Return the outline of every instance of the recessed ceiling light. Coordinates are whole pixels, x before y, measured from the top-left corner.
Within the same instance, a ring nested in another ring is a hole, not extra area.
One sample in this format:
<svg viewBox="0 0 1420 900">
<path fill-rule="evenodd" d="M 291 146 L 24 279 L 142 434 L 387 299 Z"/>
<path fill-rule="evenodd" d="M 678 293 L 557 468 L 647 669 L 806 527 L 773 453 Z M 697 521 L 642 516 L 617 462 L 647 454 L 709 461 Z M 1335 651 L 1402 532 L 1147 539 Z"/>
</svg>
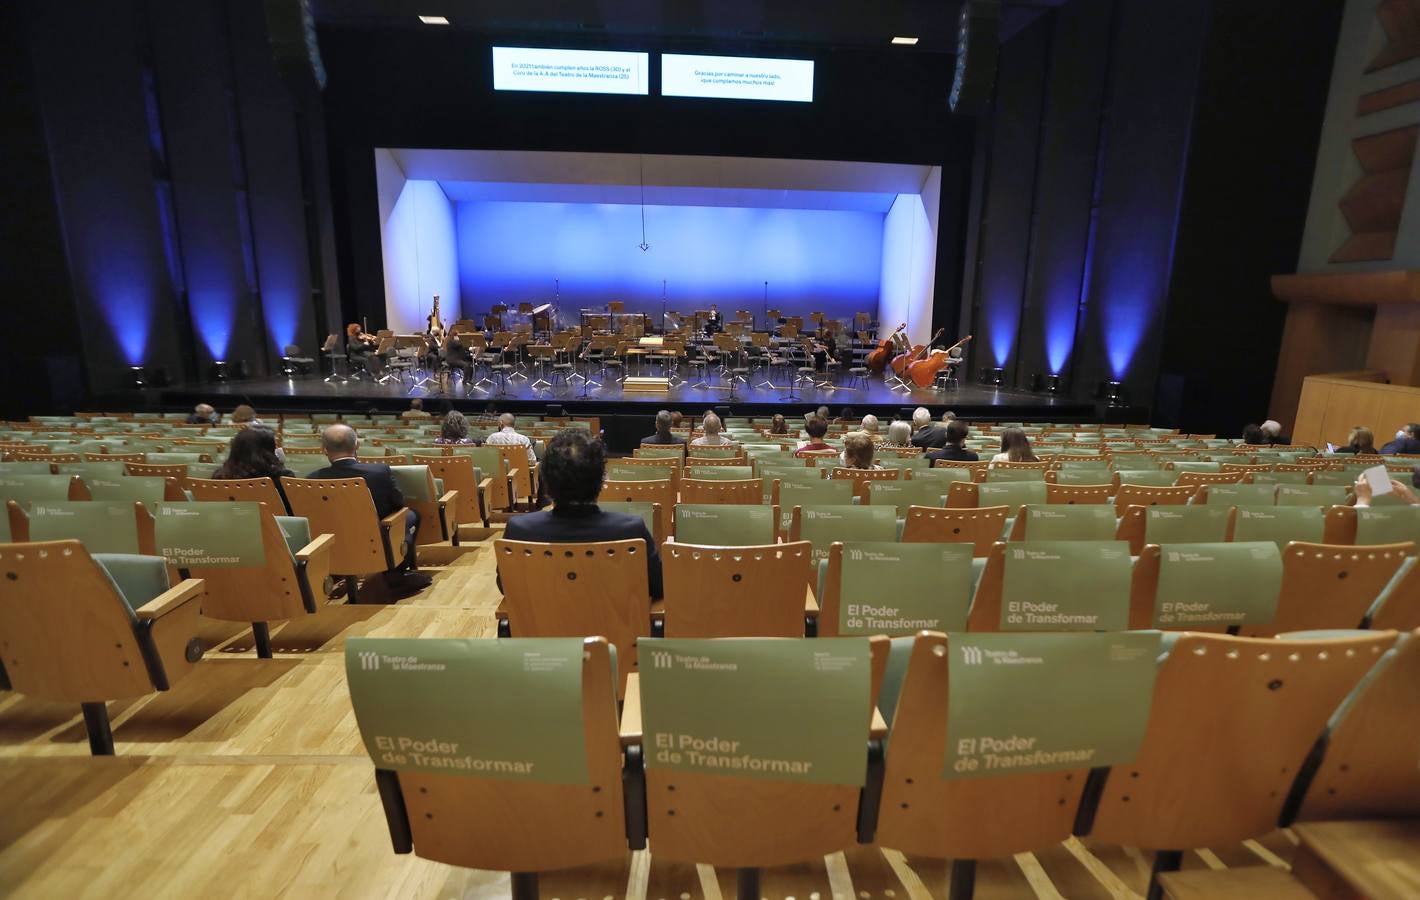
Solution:
<svg viewBox="0 0 1420 900">
<path fill-rule="evenodd" d="M 891 39 L 891 43 L 895 45 L 916 45 L 920 39 L 916 37 L 906 36 L 896 36 Z"/>
<path fill-rule="evenodd" d="M 450 23 L 447 17 L 435 15 L 420 15 L 418 17 L 421 22 L 428 25 L 449 25 Z"/>
</svg>

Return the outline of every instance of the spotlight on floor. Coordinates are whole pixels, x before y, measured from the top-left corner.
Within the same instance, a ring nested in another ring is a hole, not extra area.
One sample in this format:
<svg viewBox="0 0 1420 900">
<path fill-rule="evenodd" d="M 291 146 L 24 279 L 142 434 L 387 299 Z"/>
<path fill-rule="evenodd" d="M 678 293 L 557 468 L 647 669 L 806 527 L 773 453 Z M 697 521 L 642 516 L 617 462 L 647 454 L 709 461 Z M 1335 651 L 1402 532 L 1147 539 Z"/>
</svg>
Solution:
<svg viewBox="0 0 1420 900">
<path fill-rule="evenodd" d="M 133 365 L 128 367 L 127 383 L 131 388 L 140 389 L 166 387 L 169 383 L 167 371 L 163 366 L 147 366 Z"/>
<path fill-rule="evenodd" d="M 1109 406 L 1114 407 L 1128 406 L 1128 390 L 1120 381 L 1101 381 L 1097 387 L 1096 398 L 1107 400 Z"/>
<path fill-rule="evenodd" d="M 1058 374 L 1049 374 L 1037 373 L 1032 376 L 1032 391 L 1054 395 L 1060 393 L 1062 386 L 1062 376 Z"/>
<path fill-rule="evenodd" d="M 220 382 L 229 381 L 233 374 L 232 368 L 227 361 L 221 360 L 213 361 L 211 368 L 211 376 L 213 380 Z"/>
<path fill-rule="evenodd" d="M 142 389 L 147 387 L 147 376 L 146 367 L 139 365 L 128 367 L 128 378 L 129 386 L 138 389 Z"/>
<path fill-rule="evenodd" d="M 998 387 L 1003 385 L 1005 378 L 1005 372 L 1003 368 L 999 367 L 983 367 L 981 371 L 980 382 L 984 385 Z"/>
</svg>

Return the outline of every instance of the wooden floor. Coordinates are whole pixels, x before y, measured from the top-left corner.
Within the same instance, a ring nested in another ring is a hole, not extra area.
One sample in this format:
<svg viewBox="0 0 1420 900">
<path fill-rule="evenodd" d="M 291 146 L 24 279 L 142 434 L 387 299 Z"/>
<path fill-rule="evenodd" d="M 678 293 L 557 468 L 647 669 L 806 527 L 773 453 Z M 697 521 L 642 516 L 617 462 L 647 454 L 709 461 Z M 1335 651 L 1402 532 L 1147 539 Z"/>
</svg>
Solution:
<svg viewBox="0 0 1420 900">
<path fill-rule="evenodd" d="M 0 896 L 7 897 L 506 897 L 507 875 L 457 868 L 392 853 L 368 758 L 362 747 L 344 681 L 343 643 L 350 635 L 493 637 L 497 594 L 489 540 L 437 573 L 431 588 L 394 606 L 328 606 L 319 614 L 272 631 L 276 659 L 256 660 L 248 632 L 215 621 L 205 631 L 213 647 L 197 670 L 173 691 L 137 701 L 110 704 L 118 756 L 90 759 L 78 709 L 0 693 Z M 1135 849 L 1071 841 L 1046 851 L 979 864 L 977 897 L 1114 898 L 1142 897 L 1150 859 Z M 764 896 L 805 900 L 946 897 L 951 864 L 864 846 L 812 862 L 764 873 Z M 733 898 L 733 872 L 660 861 L 642 851 L 616 864 L 543 876 L 542 897 L 562 900 Z M 1259 842 L 1187 853 L 1184 868 L 1283 865 L 1292 856 L 1293 838 L 1281 831 Z"/>
</svg>

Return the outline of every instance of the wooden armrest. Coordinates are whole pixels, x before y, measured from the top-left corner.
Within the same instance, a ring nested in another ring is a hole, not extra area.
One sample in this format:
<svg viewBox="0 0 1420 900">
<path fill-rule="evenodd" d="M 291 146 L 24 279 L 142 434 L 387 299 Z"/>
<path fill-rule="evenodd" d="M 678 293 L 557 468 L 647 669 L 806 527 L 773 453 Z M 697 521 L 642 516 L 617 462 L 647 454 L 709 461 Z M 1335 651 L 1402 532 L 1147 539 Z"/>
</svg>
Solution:
<svg viewBox="0 0 1420 900">
<path fill-rule="evenodd" d="M 479 517 L 485 528 L 489 527 L 489 518 L 488 511 L 491 506 L 489 499 L 489 495 L 493 481 L 491 477 L 486 477 L 478 484 L 476 497 Z"/>
<path fill-rule="evenodd" d="M 634 672 L 627 675 L 619 732 L 622 747 L 642 743 L 642 725 L 639 692 L 639 674 Z"/>
<path fill-rule="evenodd" d="M 295 559 L 308 562 L 313 558 L 320 555 L 329 555 L 336 536 L 330 534 L 321 534 L 295 553 Z"/>
<path fill-rule="evenodd" d="M 389 530 L 397 528 L 402 528 L 407 518 L 407 507 L 401 507 L 379 521 L 382 529 Z"/>
<path fill-rule="evenodd" d="M 456 503 L 459 495 L 457 490 L 447 490 L 443 495 L 438 498 L 437 502 L 442 505 L 451 505 Z"/>
<path fill-rule="evenodd" d="M 187 603 L 202 596 L 205 591 L 205 582 L 201 579 L 186 579 L 134 611 L 140 620 L 157 620 L 177 610 Z"/>
<path fill-rule="evenodd" d="M 888 731 L 888 727 L 878 708 L 875 706 L 872 712 L 872 716 L 870 726 L 870 738 L 877 739 L 881 739 L 887 736 Z"/>
<path fill-rule="evenodd" d="M 805 608 L 805 612 L 815 614 L 819 613 L 819 606 L 817 603 L 813 585 L 806 585 Z"/>
</svg>

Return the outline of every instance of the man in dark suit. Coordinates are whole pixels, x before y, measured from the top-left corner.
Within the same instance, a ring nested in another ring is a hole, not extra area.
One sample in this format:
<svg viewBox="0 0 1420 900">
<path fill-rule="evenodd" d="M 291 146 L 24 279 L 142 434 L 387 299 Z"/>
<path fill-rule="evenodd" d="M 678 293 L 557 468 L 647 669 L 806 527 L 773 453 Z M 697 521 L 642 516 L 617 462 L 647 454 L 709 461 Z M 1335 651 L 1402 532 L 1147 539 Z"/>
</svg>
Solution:
<svg viewBox="0 0 1420 900">
<path fill-rule="evenodd" d="M 942 460 L 953 461 L 967 461 L 974 462 L 980 459 L 975 452 L 964 449 L 964 442 L 969 434 L 969 428 L 962 422 L 955 419 L 947 423 L 945 430 L 945 444 L 943 448 L 926 454 L 925 458 L 930 461 Z"/>
<path fill-rule="evenodd" d="M 383 464 L 359 462 L 356 458 L 359 444 L 358 435 L 352 427 L 344 424 L 337 424 L 327 427 L 322 434 L 322 447 L 330 464 L 305 476 L 310 479 L 332 479 L 363 478 L 369 490 L 377 515 L 382 519 L 404 506 L 404 499 L 390 467 Z M 409 549 L 401 570 L 386 573 L 386 580 L 395 590 L 413 592 L 428 586 L 432 581 L 429 576 L 413 571 L 416 564 L 415 539 L 420 519 L 416 510 L 407 508 L 405 538 Z"/>
<path fill-rule="evenodd" d="M 947 426 L 941 422 L 934 422 L 930 412 L 924 407 L 919 407 L 913 412 L 912 423 L 914 432 L 910 442 L 913 446 L 931 450 L 943 448 L 947 443 Z"/>
<path fill-rule="evenodd" d="M 506 539 L 533 542 L 566 543 L 609 541 L 640 538 L 646 542 L 649 593 L 653 600 L 662 597 L 662 573 L 658 547 L 640 516 L 601 511 L 595 502 L 604 482 L 606 457 L 604 446 L 580 430 L 565 430 L 556 435 L 549 444 L 540 467 L 542 483 L 555 505 L 549 510 L 513 516 L 507 522 L 505 534 Z"/>
<path fill-rule="evenodd" d="M 1383 455 L 1406 454 L 1420 454 L 1420 424 L 1410 423 L 1397 432 L 1395 439 L 1387 443 L 1380 448 L 1379 453 Z"/>
<path fill-rule="evenodd" d="M 685 440 L 673 434 L 672 430 L 673 424 L 673 416 L 668 410 L 662 410 L 657 413 L 655 420 L 656 433 L 641 440 L 642 445 L 652 444 L 663 445 L 685 445 Z"/>
</svg>

